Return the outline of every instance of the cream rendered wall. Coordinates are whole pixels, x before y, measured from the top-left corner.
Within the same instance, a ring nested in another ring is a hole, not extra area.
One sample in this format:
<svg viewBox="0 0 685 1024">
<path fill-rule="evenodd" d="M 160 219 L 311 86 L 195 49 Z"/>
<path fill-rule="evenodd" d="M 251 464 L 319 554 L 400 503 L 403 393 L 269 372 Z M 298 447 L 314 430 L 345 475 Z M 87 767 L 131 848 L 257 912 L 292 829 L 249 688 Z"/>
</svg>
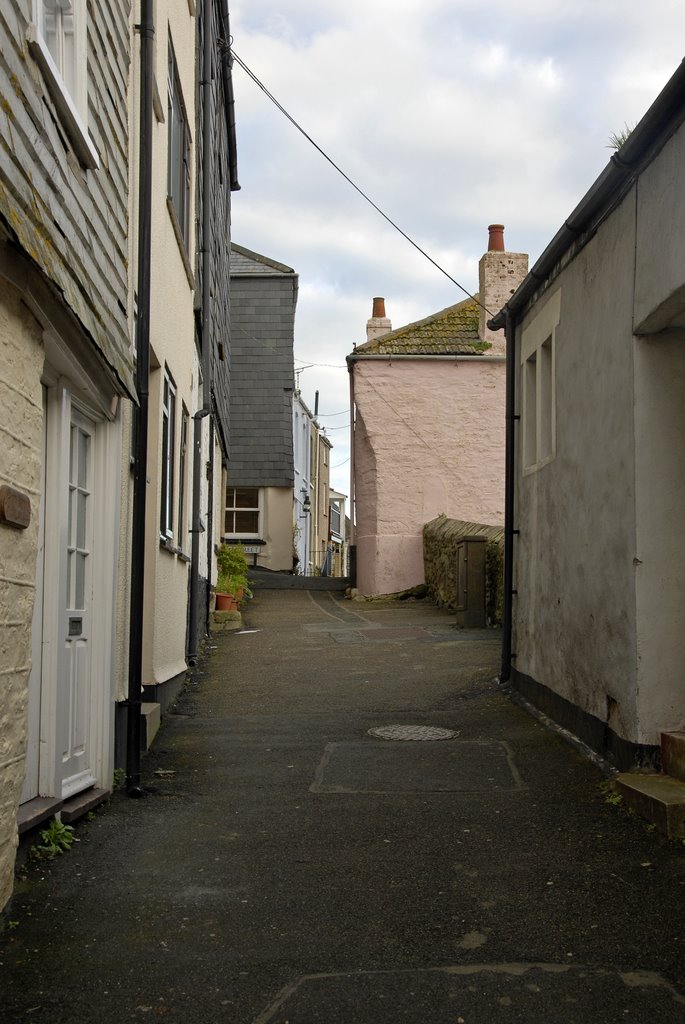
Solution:
<svg viewBox="0 0 685 1024">
<path fill-rule="evenodd" d="M 531 677 L 606 723 L 621 737 L 636 737 L 635 558 L 639 556 L 635 539 L 634 470 L 635 448 L 631 319 L 635 233 L 635 196 L 634 189 L 566 268 L 523 322 L 524 333 L 560 290 L 560 313 L 555 342 L 556 458 L 540 468 L 523 476 L 518 449 L 516 527 L 521 530 L 515 546 L 513 651 L 516 671 Z M 517 366 L 520 412 L 521 366 Z"/>
<path fill-rule="evenodd" d="M 151 345 L 153 352 L 150 386 L 148 467 L 149 487 L 147 495 L 143 683 L 163 683 L 184 671 L 188 591 L 188 561 L 160 545 L 161 460 L 162 450 L 161 422 L 165 364 L 176 385 L 174 528 L 173 546 L 189 556 L 189 537 L 179 538 L 177 516 L 179 437 L 181 409 L 184 403 L 191 417 L 190 425 L 186 495 L 192 494 L 192 417 L 198 405 L 199 370 L 194 337 L 193 280 L 190 268 L 194 265 L 193 235 L 195 183 L 194 151 L 191 145 L 191 171 L 190 250 L 184 260 L 167 205 L 167 120 L 153 125 L 153 179 L 151 273 Z M 195 19 L 186 0 L 170 0 L 156 5 L 156 80 L 166 119 L 167 109 L 168 32 L 172 39 L 191 138 L 195 138 Z"/>
<path fill-rule="evenodd" d="M 258 564 L 272 570 L 291 571 L 293 566 L 293 488 L 281 487 L 270 487 L 263 490 L 264 500 L 263 526 L 264 530 L 263 538 L 267 543 L 258 556 Z M 248 561 L 252 564 L 252 558 L 248 555 Z"/>
<path fill-rule="evenodd" d="M 31 521 L 28 529 L 20 530 L 0 525 L 0 911 L 12 893 L 15 850 L 17 845 L 16 816 L 25 767 L 26 714 L 31 656 L 31 628 L 35 590 L 41 476 L 42 395 L 40 382 L 44 359 L 40 326 L 23 303 L 14 288 L 3 279 L 0 291 L 0 404 L 3 414 L 0 430 L 0 485 L 9 485 L 29 496 L 31 503 Z"/>
<path fill-rule="evenodd" d="M 502 525 L 504 502 L 504 434 L 505 360 L 486 356 L 475 359 L 421 360 L 358 360 L 354 365 L 354 391 L 357 414 L 354 447 L 358 589 L 366 596 L 398 592 L 424 582 L 422 535 L 423 524 L 441 514 L 491 525 Z"/>
</svg>

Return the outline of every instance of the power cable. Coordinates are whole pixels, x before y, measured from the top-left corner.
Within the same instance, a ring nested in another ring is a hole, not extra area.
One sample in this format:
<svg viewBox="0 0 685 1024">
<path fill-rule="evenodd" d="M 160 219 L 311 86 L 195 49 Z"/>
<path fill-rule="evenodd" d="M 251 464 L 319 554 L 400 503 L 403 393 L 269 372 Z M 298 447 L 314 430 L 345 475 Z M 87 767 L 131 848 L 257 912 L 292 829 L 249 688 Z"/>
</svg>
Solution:
<svg viewBox="0 0 685 1024">
<path fill-rule="evenodd" d="M 277 108 L 287 119 L 355 190 L 401 235 L 438 270 L 445 276 L 465 294 L 485 310 L 489 317 L 495 316 L 477 297 L 473 295 L 440 265 L 381 209 L 339 166 L 316 142 L 290 114 L 236 53 L 231 47 L 231 55 L 234 60 L 274 104 Z"/>
</svg>

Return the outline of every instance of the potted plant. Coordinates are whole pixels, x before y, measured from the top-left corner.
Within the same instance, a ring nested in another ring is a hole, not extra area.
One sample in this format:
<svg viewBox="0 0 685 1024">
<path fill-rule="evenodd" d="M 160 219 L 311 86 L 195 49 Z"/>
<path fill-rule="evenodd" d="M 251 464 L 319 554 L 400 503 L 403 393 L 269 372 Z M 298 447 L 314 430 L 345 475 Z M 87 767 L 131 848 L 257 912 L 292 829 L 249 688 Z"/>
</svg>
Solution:
<svg viewBox="0 0 685 1024">
<path fill-rule="evenodd" d="M 248 564 L 241 544 L 231 545 L 221 544 L 217 553 L 216 610 L 236 610 L 245 595 L 251 596 L 247 578 Z"/>
</svg>

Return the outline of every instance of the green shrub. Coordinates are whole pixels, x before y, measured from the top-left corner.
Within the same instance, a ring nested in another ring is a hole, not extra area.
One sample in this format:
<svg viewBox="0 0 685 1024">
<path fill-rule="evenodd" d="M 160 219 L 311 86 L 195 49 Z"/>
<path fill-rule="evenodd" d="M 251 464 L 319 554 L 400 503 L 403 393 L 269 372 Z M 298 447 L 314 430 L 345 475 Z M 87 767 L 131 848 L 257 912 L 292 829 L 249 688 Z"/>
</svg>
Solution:
<svg viewBox="0 0 685 1024">
<path fill-rule="evenodd" d="M 217 553 L 217 567 L 218 571 L 216 589 L 217 593 L 229 593 L 234 595 L 242 588 L 246 594 L 250 594 L 247 577 L 248 565 L 242 544 L 229 545 L 221 544 Z"/>
</svg>

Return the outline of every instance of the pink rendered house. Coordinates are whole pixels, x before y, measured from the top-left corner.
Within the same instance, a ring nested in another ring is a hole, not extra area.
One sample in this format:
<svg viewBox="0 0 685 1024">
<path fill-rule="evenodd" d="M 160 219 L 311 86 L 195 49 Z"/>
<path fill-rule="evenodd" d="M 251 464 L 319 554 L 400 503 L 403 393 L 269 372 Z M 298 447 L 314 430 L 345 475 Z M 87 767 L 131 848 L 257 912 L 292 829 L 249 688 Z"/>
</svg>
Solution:
<svg viewBox="0 0 685 1024">
<path fill-rule="evenodd" d="M 490 315 L 471 298 L 395 331 L 386 317 L 384 299 L 374 299 L 372 316 L 367 323 L 367 341 L 347 357 L 351 383 L 352 427 L 351 487 L 358 591 L 367 597 L 400 592 L 424 582 L 422 527 L 438 515 L 491 525 L 504 523 L 505 351 L 502 334 L 490 331 L 485 324 Z M 527 254 L 505 252 L 502 225 L 491 225 L 488 251 L 479 262 L 479 297 L 489 312 L 498 311 L 527 273 Z"/>
</svg>

